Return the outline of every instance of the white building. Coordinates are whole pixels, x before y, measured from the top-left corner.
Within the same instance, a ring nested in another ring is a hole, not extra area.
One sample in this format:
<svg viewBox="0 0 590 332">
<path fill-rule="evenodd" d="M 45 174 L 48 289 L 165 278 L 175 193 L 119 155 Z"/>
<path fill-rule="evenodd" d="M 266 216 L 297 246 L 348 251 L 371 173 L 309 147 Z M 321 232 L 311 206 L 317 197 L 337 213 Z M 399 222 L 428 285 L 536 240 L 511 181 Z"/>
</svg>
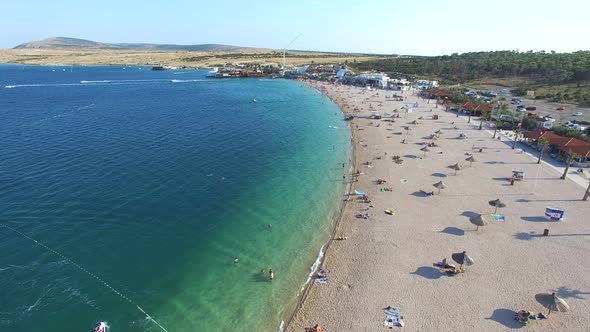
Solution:
<svg viewBox="0 0 590 332">
<path fill-rule="evenodd" d="M 365 80 L 368 84 L 372 85 L 376 85 L 380 87 L 381 88 L 386 88 L 388 84 L 390 78 L 386 75 L 388 74 L 380 73 L 363 73 L 357 76 L 357 80 Z"/>
<path fill-rule="evenodd" d="M 417 80 L 416 79 L 415 84 L 416 89 L 427 89 L 437 87 L 439 86 L 438 81 L 419 80 Z"/>
</svg>

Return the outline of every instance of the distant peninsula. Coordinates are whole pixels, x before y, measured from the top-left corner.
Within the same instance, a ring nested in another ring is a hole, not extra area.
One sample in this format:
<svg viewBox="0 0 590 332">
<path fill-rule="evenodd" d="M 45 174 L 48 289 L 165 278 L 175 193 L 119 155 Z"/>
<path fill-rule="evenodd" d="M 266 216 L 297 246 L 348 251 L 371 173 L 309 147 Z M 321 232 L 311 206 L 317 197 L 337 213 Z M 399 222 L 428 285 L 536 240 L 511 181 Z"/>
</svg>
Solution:
<svg viewBox="0 0 590 332">
<path fill-rule="evenodd" d="M 255 48 L 216 44 L 206 44 L 188 45 L 166 44 L 136 43 L 105 43 L 82 39 L 65 37 L 52 37 L 46 39 L 24 43 L 16 46 L 12 49 L 66 49 L 71 50 L 75 49 L 96 50 L 124 50 L 147 51 L 178 51 L 201 52 L 241 52 L 249 50 L 254 50 Z"/>
<path fill-rule="evenodd" d="M 0 63 L 12 63 L 42 65 L 132 65 L 148 66 L 163 65 L 185 68 L 220 67 L 230 64 L 245 63 L 256 64 L 283 63 L 283 50 L 215 44 L 182 45 L 168 44 L 128 43 L 105 43 L 82 39 L 63 37 L 53 37 L 41 40 L 29 42 L 18 45 L 11 49 L 0 49 Z M 386 56 L 380 55 L 313 51 L 286 50 L 286 64 L 296 66 L 313 63 L 318 64 L 351 63 L 378 59 Z"/>
</svg>

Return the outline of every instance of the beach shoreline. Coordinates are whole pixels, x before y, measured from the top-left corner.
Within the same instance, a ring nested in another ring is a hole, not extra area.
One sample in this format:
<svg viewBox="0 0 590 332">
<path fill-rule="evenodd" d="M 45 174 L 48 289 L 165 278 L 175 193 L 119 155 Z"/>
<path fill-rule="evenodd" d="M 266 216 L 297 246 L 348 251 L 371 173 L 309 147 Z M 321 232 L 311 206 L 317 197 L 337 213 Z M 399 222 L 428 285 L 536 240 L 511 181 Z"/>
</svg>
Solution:
<svg viewBox="0 0 590 332">
<path fill-rule="evenodd" d="M 361 171 L 359 181 L 350 190 L 364 190 L 372 200 L 372 208 L 353 200 L 345 206 L 340 222 L 334 228 L 330 246 L 325 248 L 321 268 L 328 272 L 328 284 L 309 283 L 294 314 L 285 326 L 285 331 L 300 331 L 317 323 L 329 331 L 349 330 L 353 331 L 385 329 L 383 308 L 389 305 L 399 307 L 406 322 L 405 331 L 454 331 L 462 329 L 496 331 L 518 328 L 513 319 L 513 312 L 523 309 L 541 312 L 544 308 L 534 300 L 535 294 L 552 290 L 567 298 L 575 313 L 557 314 L 550 320 L 534 323 L 535 331 L 548 331 L 567 324 L 567 330 L 580 331 L 590 322 L 590 318 L 582 314 L 589 306 L 582 296 L 571 296 L 590 289 L 590 281 L 570 276 L 589 274 L 590 268 L 576 263 L 579 259 L 590 258 L 585 237 L 572 235 L 590 233 L 590 227 L 579 222 L 590 213 L 589 205 L 579 200 L 583 192 L 573 181 L 550 181 L 560 176 L 556 170 L 544 164 L 540 166 L 527 155 L 511 149 L 510 141 L 493 139 L 487 130 L 477 130 L 480 120 L 459 117 L 420 98 L 410 91 L 404 92 L 405 101 L 393 102 L 383 96 L 392 92 L 315 82 L 305 82 L 332 100 L 344 114 L 355 113 L 361 116 L 350 122 L 355 171 Z M 453 278 L 444 276 L 432 264 L 460 250 L 468 250 L 480 264 L 468 268 L 466 273 Z M 493 224 L 477 231 L 467 220 L 472 214 L 490 211 L 487 202 L 499 197 L 509 202 L 502 213 L 509 222 Z M 548 223 L 534 215 L 541 213 L 546 205 L 557 205 L 568 210 L 568 222 Z M 525 169 L 529 178 L 513 187 L 500 181 L 513 167 Z M 419 148 L 436 129 L 444 131 L 436 146 L 428 154 Z M 422 197 L 419 190 L 431 191 L 432 183 L 442 179 L 450 186 L 440 195 Z M 369 118 L 370 112 L 395 112 L 401 116 L 393 123 Z M 385 179 L 394 191 L 388 192 L 374 186 L 377 179 Z M 464 166 L 457 176 L 446 167 L 458 161 Z M 360 208 L 368 210 L 369 220 L 360 220 L 354 216 Z M 421 104 L 411 113 L 402 112 L 402 106 L 415 102 Z M 549 228 L 556 236 L 545 239 L 537 238 L 544 228 Z M 453 298 L 470 300 L 457 303 L 451 308 L 445 305 Z M 463 162 L 468 153 L 478 160 L 473 165 Z M 393 155 L 400 155 L 404 164 L 390 163 Z M 350 236 L 347 241 L 333 241 L 335 236 Z M 394 209 L 394 217 L 383 214 L 383 209 Z M 467 133 L 468 139 L 455 138 L 461 132 Z M 545 270 L 551 270 L 551 277 L 545 276 Z M 477 288 L 478 284 L 486 284 L 486 289 Z M 413 130 L 405 132 L 402 128 L 408 126 Z M 417 125 L 406 125 L 416 120 Z"/>
<path fill-rule="evenodd" d="M 322 268 L 326 253 L 335 239 L 338 227 L 344 216 L 348 204 L 348 199 L 343 198 L 351 194 L 352 188 L 352 182 L 347 182 L 344 192 L 338 203 L 338 208 L 335 209 L 335 214 L 330 222 L 332 224 L 329 237 L 319 250 L 316 259 L 310 268 L 310 273 L 300 292 L 295 306 L 286 319 L 282 320 L 278 331 L 284 331 L 289 325 L 303 305 L 308 294 L 314 282 L 313 275 Z M 337 106 L 343 117 L 348 113 L 344 111 L 343 107 L 334 100 L 327 94 L 316 86 L 313 81 L 299 81 L 305 86 L 316 91 L 324 96 Z M 344 172 L 349 179 L 356 168 L 356 157 L 354 144 L 350 144 L 350 161 L 348 164 L 348 171 Z M 354 142 L 354 131 L 350 125 L 346 122 L 346 126 L 350 132 L 351 142 Z"/>
</svg>

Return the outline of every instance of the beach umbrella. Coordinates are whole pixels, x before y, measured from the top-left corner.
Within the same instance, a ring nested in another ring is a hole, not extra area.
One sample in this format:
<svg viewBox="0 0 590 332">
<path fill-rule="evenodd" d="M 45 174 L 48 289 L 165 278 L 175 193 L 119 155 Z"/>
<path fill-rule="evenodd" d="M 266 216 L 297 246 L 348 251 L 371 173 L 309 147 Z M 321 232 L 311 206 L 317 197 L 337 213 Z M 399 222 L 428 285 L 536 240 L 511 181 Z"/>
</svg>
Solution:
<svg viewBox="0 0 590 332">
<path fill-rule="evenodd" d="M 564 300 L 559 298 L 554 292 L 550 294 L 546 293 L 541 293 L 536 295 L 535 297 L 537 301 L 549 310 L 548 315 L 553 311 L 565 312 L 569 310 L 569 306 Z"/>
<path fill-rule="evenodd" d="M 477 226 L 476 231 L 477 231 L 480 226 L 484 226 L 490 223 L 480 214 L 477 215 L 469 218 L 469 219 L 471 223 Z"/>
<path fill-rule="evenodd" d="M 448 167 L 454 170 L 455 170 L 455 176 L 457 173 L 457 171 L 461 169 L 461 168 L 458 163 L 455 164 Z"/>
<path fill-rule="evenodd" d="M 411 130 L 410 126 L 405 126 L 404 128 L 409 134 L 409 130 L 410 132 Z"/>
<path fill-rule="evenodd" d="M 441 189 L 445 189 L 446 187 L 446 185 L 441 181 L 438 182 L 432 185 L 434 186 L 434 187 L 438 189 L 438 194 L 440 194 Z"/>
<path fill-rule="evenodd" d="M 424 157 L 426 156 L 426 152 L 428 152 L 431 150 L 427 147 L 429 146 L 425 146 L 420 149 L 420 150 L 424 152 Z"/>
<path fill-rule="evenodd" d="M 488 224 L 489 224 L 488 220 L 482 215 L 481 214 L 477 214 L 477 215 L 470 217 L 469 219 L 471 223 L 477 226 L 477 229 L 475 230 L 478 230 L 478 227 L 487 225 Z"/>
<path fill-rule="evenodd" d="M 470 162 L 470 168 L 472 164 L 475 160 L 475 158 L 473 156 L 469 156 L 469 157 L 465 159 L 466 161 Z"/>
<path fill-rule="evenodd" d="M 417 125 L 418 124 L 417 120 L 413 120 L 410 124 Z"/>
<path fill-rule="evenodd" d="M 460 269 L 461 269 L 463 265 L 470 266 L 474 264 L 474 262 L 472 258 L 466 254 L 466 251 L 464 251 L 460 253 L 453 253 L 451 256 L 453 260 L 454 261 L 459 264 L 460 264 Z"/>
<path fill-rule="evenodd" d="M 442 132 L 439 128 L 439 130 L 435 131 L 435 134 L 439 135 L 443 133 Z"/>
<path fill-rule="evenodd" d="M 498 208 L 501 208 L 506 207 L 506 204 L 503 202 L 498 198 L 498 199 L 490 201 L 489 200 L 489 205 L 495 207 L 494 214 L 496 213 Z"/>
</svg>

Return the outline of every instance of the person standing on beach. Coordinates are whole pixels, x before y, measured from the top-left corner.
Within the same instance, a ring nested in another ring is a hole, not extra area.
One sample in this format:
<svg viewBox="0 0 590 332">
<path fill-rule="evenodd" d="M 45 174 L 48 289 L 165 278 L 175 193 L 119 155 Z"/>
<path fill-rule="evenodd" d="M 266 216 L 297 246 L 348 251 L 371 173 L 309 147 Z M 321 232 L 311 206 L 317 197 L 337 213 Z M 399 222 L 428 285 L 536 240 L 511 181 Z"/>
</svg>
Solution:
<svg viewBox="0 0 590 332">
<path fill-rule="evenodd" d="M 273 281 L 274 277 L 274 273 L 271 268 L 270 270 L 269 268 L 269 280 L 272 281 Z"/>
</svg>

